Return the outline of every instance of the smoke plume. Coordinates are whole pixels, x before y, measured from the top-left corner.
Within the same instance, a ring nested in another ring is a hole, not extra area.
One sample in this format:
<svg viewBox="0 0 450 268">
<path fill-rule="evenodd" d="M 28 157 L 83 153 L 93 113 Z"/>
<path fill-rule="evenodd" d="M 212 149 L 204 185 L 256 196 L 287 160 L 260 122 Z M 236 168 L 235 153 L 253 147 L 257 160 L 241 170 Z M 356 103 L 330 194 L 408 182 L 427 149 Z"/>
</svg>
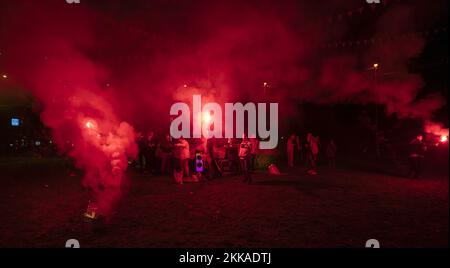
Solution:
<svg viewBox="0 0 450 268">
<path fill-rule="evenodd" d="M 151 129 L 161 125 L 168 132 L 169 108 L 174 101 L 190 99 L 194 93 L 201 93 L 208 100 L 219 102 L 238 101 L 262 101 L 279 102 L 282 112 L 290 112 L 298 101 L 320 103 L 375 103 L 383 105 L 387 114 L 395 114 L 400 118 L 416 118 L 426 122 L 425 130 L 434 133 L 449 133 L 432 120 L 433 112 L 446 103 L 438 93 L 418 99 L 417 95 L 425 83 L 420 74 L 409 72 L 408 61 L 421 55 L 426 41 L 419 35 L 394 39 L 381 45 L 377 44 L 355 51 L 348 50 L 326 51 L 322 45 L 329 41 L 346 39 L 356 29 L 344 22 L 328 23 L 326 17 L 335 16 L 334 10 L 355 9 L 362 1 L 132 1 L 84 1 L 80 4 L 68 4 L 64 1 L 48 0 L 44 1 L 3 1 L 0 7 L 2 30 L 0 34 L 2 65 L 8 72 L 12 80 L 30 90 L 43 104 L 42 121 L 51 128 L 57 144 L 76 160 L 76 164 L 85 171 L 84 185 L 92 190 L 102 212 L 107 215 L 120 196 L 120 187 L 127 165 L 127 157 L 135 157 L 136 151 L 134 128 Z M 373 21 L 355 35 L 367 39 L 398 35 L 415 30 L 433 25 L 435 15 L 448 4 L 442 1 L 432 7 L 423 1 L 390 3 L 381 15 L 373 16 Z M 352 20 L 366 16 L 361 14 Z"/>
</svg>

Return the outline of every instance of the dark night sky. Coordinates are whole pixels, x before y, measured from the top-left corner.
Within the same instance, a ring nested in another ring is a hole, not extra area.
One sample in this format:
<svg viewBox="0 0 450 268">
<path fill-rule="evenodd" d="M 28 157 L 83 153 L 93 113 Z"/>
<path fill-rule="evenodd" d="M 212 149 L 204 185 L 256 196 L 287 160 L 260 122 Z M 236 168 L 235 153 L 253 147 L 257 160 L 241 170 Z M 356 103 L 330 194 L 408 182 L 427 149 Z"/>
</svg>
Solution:
<svg viewBox="0 0 450 268">
<path fill-rule="evenodd" d="M 0 0 L 0 71 L 10 74 L 9 82 L 2 81 L 2 89 L 7 88 L 13 84 L 29 90 L 47 106 L 58 95 L 77 94 L 72 91 L 61 93 L 61 87 L 90 86 L 111 104 L 118 117 L 140 126 L 157 123 L 167 119 L 160 116 L 175 99 L 184 100 L 194 92 L 200 92 L 208 98 L 220 101 L 230 100 L 253 101 L 262 100 L 261 85 L 264 80 L 271 84 L 271 91 L 266 98 L 282 103 L 285 115 L 295 115 L 297 104 L 303 102 L 326 104 L 346 103 L 365 104 L 375 102 L 385 105 L 388 112 L 403 117 L 431 118 L 431 111 L 447 124 L 448 105 L 439 110 L 443 103 L 448 103 L 448 34 L 404 35 L 411 33 L 420 33 L 448 26 L 448 1 L 391 1 L 372 10 L 364 1 L 203 1 L 85 0 L 78 6 L 66 4 L 63 0 L 48 0 L 39 2 Z M 379 83 L 374 86 L 369 68 L 374 61 L 381 64 Z M 341 46 L 342 42 L 361 40 L 361 45 Z M 54 65 L 42 65 L 42 58 L 55 60 Z M 184 92 L 180 86 L 187 82 L 193 91 Z M 383 42 L 370 44 L 370 38 L 383 38 Z M 442 95 L 441 101 L 431 97 L 434 93 Z M 87 69 L 92 79 L 85 78 Z M 362 45 L 363 40 L 369 40 L 369 44 Z"/>
</svg>

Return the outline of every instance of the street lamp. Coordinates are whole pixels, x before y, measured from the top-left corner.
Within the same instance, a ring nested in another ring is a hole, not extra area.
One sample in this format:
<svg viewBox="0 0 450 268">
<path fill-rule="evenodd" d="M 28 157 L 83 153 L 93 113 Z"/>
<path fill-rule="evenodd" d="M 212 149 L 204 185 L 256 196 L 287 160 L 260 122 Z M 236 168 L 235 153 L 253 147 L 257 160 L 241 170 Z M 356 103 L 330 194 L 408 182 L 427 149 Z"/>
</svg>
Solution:
<svg viewBox="0 0 450 268">
<path fill-rule="evenodd" d="M 264 96 L 266 96 L 267 90 L 267 89 L 269 86 L 270 85 L 266 82 L 264 82 L 263 85 L 263 92 Z"/>
<path fill-rule="evenodd" d="M 380 156 L 380 152 L 379 135 L 378 136 L 379 130 L 379 120 L 378 109 L 378 105 L 379 104 L 375 103 L 375 138 L 376 152 L 377 156 Z M 374 75 L 374 83 L 376 87 L 378 84 L 378 73 L 379 65 L 378 63 L 374 63 L 373 65 Z"/>
</svg>

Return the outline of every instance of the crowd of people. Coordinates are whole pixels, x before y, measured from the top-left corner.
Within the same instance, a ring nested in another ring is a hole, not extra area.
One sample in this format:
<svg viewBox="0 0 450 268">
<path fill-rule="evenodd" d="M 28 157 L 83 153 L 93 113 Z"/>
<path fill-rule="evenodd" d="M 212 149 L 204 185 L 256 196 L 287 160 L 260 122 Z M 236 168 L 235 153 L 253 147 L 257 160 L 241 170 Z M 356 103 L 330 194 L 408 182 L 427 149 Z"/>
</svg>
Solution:
<svg viewBox="0 0 450 268">
<path fill-rule="evenodd" d="M 140 173 L 146 173 L 152 175 L 169 175 L 174 177 L 176 183 L 181 184 L 185 181 L 191 180 L 196 182 L 200 179 L 211 179 L 217 177 L 219 172 L 216 164 L 214 160 L 214 139 L 201 139 L 195 143 L 190 144 L 185 138 L 173 139 L 167 133 L 162 139 L 158 139 L 153 132 L 146 133 L 142 132 L 138 134 L 137 141 L 139 151 L 137 159 L 133 164 Z M 198 171 L 201 167 L 202 172 Z"/>
<path fill-rule="evenodd" d="M 215 138 L 208 139 L 204 138 L 194 141 L 188 142 L 185 138 L 173 139 L 168 134 L 159 140 L 153 132 L 142 132 L 138 134 L 137 141 L 139 152 L 136 161 L 134 161 L 134 166 L 141 174 L 160 175 L 169 175 L 174 177 L 176 183 L 181 184 L 185 181 L 197 181 L 200 179 L 210 180 L 218 177 L 222 175 L 221 167 L 219 166 L 215 150 L 217 143 Z M 244 183 L 252 183 L 251 172 L 255 167 L 255 162 L 258 151 L 259 141 L 254 137 L 248 138 L 245 134 L 240 143 L 235 143 L 237 139 L 228 139 L 224 147 L 228 148 L 225 158 L 231 159 L 232 147 L 236 150 L 235 168 L 244 174 Z M 201 168 L 201 172 L 198 171 L 199 167 L 199 161 Z"/>
<path fill-rule="evenodd" d="M 188 142 L 185 138 L 173 139 L 169 135 L 165 135 L 159 140 L 152 131 L 138 134 L 137 142 L 139 149 L 138 157 L 134 164 L 136 168 L 139 172 L 154 175 L 169 175 L 174 177 L 176 183 L 181 184 L 186 181 L 203 179 L 207 180 L 216 178 L 222 175 L 221 167 L 219 166 L 215 150 L 217 143 L 215 138 L 207 139 L 203 138 L 195 142 L 192 141 Z M 287 139 L 287 145 L 286 149 L 287 157 L 287 166 L 292 169 L 296 164 L 301 163 L 305 165 L 307 173 L 311 175 L 317 175 L 317 165 L 322 145 L 319 137 L 309 133 L 301 140 L 297 135 L 293 134 Z M 249 137 L 245 135 L 235 144 L 236 139 L 227 139 L 225 146 L 229 148 L 235 147 L 236 151 L 236 167 L 243 176 L 244 183 L 252 183 L 252 171 L 255 170 L 255 164 L 259 151 L 259 142 L 257 138 L 253 136 Z M 337 147 L 334 141 L 330 140 L 326 147 L 325 154 L 329 167 L 336 167 L 336 160 Z M 198 161 L 202 166 L 201 172 L 198 172 Z M 228 154 L 232 151 L 227 151 L 225 158 L 231 158 Z"/>
<path fill-rule="evenodd" d="M 189 141 L 184 138 L 172 139 L 169 135 L 165 135 L 159 140 L 153 132 L 139 134 L 137 140 L 139 151 L 138 157 L 134 164 L 138 172 L 156 175 L 168 175 L 173 176 L 178 184 L 191 180 L 196 181 L 203 179 L 208 180 L 216 178 L 223 174 L 215 152 L 216 144 L 216 138 L 207 139 L 203 138 L 196 142 Z M 332 138 L 323 147 L 320 137 L 309 133 L 301 138 L 295 134 L 291 134 L 286 141 L 286 163 L 289 170 L 297 166 L 304 166 L 307 175 L 318 175 L 318 162 L 325 163 L 329 168 L 336 169 L 336 158 L 338 151 L 338 147 Z M 236 145 L 236 167 L 242 175 L 245 183 L 252 183 L 252 173 L 255 169 L 255 162 L 259 153 L 258 148 L 258 139 L 253 136 L 249 138 L 245 134 Z M 427 148 L 421 135 L 419 135 L 409 143 L 409 177 L 415 178 L 420 175 L 423 158 Z M 230 138 L 227 143 L 230 149 L 233 142 Z M 201 171 L 197 170 L 199 161 L 201 166 Z"/>
</svg>

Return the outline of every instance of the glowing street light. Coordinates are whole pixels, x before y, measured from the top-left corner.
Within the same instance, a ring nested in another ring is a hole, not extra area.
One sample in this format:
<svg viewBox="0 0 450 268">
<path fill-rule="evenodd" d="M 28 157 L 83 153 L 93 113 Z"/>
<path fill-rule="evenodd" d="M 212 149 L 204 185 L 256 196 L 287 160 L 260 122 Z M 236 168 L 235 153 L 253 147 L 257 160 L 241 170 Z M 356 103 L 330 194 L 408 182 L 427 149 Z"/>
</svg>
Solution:
<svg viewBox="0 0 450 268">
<path fill-rule="evenodd" d="M 374 63 L 372 68 L 374 76 L 374 81 L 376 87 L 378 84 L 378 71 L 379 65 L 378 63 Z M 375 123 L 376 133 L 378 133 L 379 118 L 378 113 L 378 104 L 375 104 Z M 380 156 L 380 146 L 379 141 L 377 135 L 375 135 L 375 143 L 377 156 Z"/>
<path fill-rule="evenodd" d="M 264 96 L 266 96 L 267 90 L 267 89 L 269 86 L 270 85 L 266 82 L 264 82 L 263 85 L 263 92 Z"/>
</svg>

